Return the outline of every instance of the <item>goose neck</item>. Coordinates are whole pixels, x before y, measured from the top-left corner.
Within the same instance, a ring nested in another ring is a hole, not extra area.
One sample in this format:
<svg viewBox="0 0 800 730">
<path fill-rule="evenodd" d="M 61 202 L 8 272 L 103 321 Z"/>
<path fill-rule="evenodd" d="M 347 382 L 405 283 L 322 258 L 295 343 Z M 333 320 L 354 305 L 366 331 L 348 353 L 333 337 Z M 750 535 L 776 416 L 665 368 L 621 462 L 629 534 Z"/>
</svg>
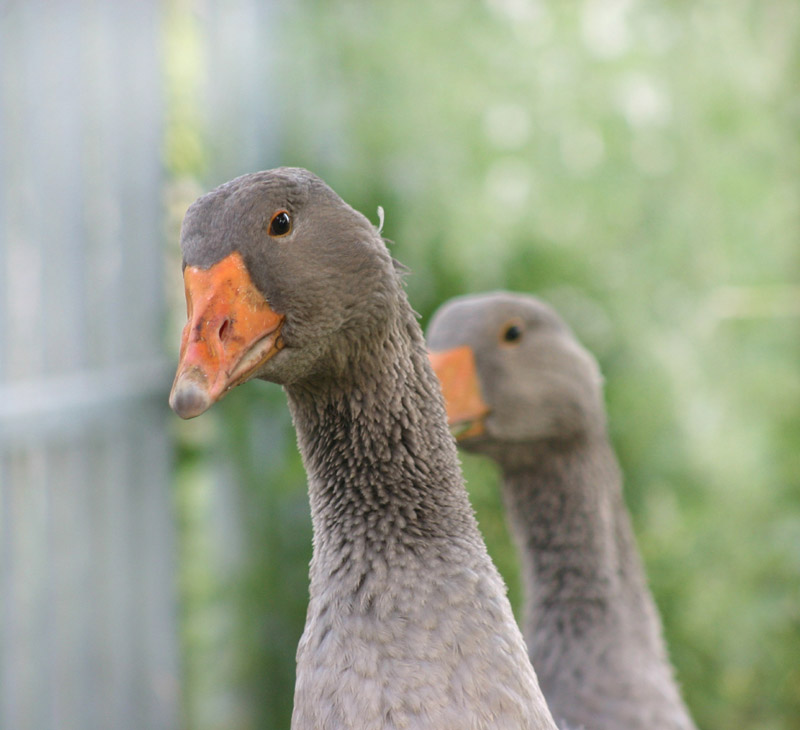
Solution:
<svg viewBox="0 0 800 730">
<path fill-rule="evenodd" d="M 580 600 L 604 606 L 618 587 L 617 583 L 626 558 L 619 553 L 622 546 L 617 538 L 621 492 L 619 470 L 608 442 L 587 439 L 582 442 L 536 444 L 531 447 L 525 467 L 504 471 L 504 498 L 512 532 L 523 559 L 523 577 L 532 602 L 540 611 L 553 604 Z"/>
<path fill-rule="evenodd" d="M 370 353 L 363 352 L 345 381 L 337 380 L 311 389 L 299 387 L 286 388 L 308 477 L 316 556 L 338 563 L 347 562 L 358 573 L 360 556 L 370 556 L 370 560 L 405 560 L 408 553 L 419 554 L 436 542 L 479 539 L 460 474 L 455 447 L 446 425 L 442 400 L 420 336 L 414 339 L 405 327 L 390 332 L 385 341 L 374 343 Z"/>
</svg>

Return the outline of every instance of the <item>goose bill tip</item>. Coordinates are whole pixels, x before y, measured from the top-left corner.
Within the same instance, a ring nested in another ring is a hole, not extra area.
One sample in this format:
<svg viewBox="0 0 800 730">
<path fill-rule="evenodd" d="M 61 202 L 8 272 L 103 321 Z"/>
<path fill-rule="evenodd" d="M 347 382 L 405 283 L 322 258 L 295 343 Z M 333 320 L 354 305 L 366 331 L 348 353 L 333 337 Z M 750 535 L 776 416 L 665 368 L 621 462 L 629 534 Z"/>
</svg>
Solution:
<svg viewBox="0 0 800 730">
<path fill-rule="evenodd" d="M 190 372 L 179 373 L 173 386 L 169 399 L 170 408 L 182 419 L 191 419 L 204 413 L 214 403 L 211 395 L 206 388 L 194 378 Z"/>
</svg>

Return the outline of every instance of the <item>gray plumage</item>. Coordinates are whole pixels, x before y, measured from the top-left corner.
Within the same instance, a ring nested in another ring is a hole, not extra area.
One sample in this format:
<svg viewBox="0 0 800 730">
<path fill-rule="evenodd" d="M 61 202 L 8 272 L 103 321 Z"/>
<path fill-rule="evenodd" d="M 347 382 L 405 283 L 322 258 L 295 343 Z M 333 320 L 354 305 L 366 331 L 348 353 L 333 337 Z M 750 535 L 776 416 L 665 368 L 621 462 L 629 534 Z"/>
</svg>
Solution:
<svg viewBox="0 0 800 730">
<path fill-rule="evenodd" d="M 430 369 L 420 328 L 408 303 L 396 265 L 375 228 L 315 176 L 301 169 L 282 168 L 243 176 L 200 198 L 188 211 L 181 236 L 185 265 L 207 267 L 234 251 L 241 253 L 254 283 L 276 311 L 285 315 L 282 348 L 255 375 L 282 385 L 287 395 L 308 479 L 314 537 L 306 627 L 297 652 L 297 676 L 292 726 L 293 730 L 454 730 L 555 728 L 515 624 L 502 581 L 487 553 L 468 501 L 435 376 Z M 292 217 L 292 233 L 273 240 L 265 234 L 272 215 L 282 208 Z"/>
<path fill-rule="evenodd" d="M 520 555 L 525 594 L 524 632 L 532 662 L 556 722 L 585 730 L 690 730 L 694 727 L 675 682 L 663 640 L 661 622 L 649 590 L 622 495 L 621 476 L 607 433 L 601 374 L 594 358 L 579 344 L 567 326 L 550 307 L 533 297 L 502 292 L 453 299 L 434 315 L 427 334 L 432 352 L 468 345 L 473 351 L 482 395 L 490 410 L 483 422 L 484 434 L 463 440 L 464 449 L 489 456 L 501 466 L 507 517 Z"/>
</svg>

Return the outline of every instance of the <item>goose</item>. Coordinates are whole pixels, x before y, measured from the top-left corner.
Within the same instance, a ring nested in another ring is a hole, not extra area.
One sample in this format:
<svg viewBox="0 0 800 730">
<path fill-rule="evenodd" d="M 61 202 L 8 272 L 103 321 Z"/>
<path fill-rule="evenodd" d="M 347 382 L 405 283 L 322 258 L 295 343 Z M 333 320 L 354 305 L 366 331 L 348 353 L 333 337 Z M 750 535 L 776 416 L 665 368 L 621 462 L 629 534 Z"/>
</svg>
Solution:
<svg viewBox="0 0 800 730">
<path fill-rule="evenodd" d="M 665 646 L 660 619 L 646 579 L 623 498 L 621 473 L 608 436 L 600 370 L 595 360 L 551 307 L 531 296 L 501 292 L 453 298 L 432 316 L 427 335 L 433 367 L 441 380 L 450 420 L 464 450 L 491 457 L 500 466 L 507 520 L 519 553 L 525 598 L 523 632 L 539 682 L 558 725 L 589 730 L 692 730 L 694 725 L 679 692 Z"/>
<path fill-rule="evenodd" d="M 437 380 L 428 361 L 423 335 L 402 284 L 403 268 L 393 260 L 378 230 L 314 174 L 299 168 L 278 168 L 237 177 L 196 200 L 184 216 L 181 237 L 188 320 L 182 335 L 179 364 L 170 397 L 171 408 L 184 419 L 200 415 L 232 388 L 256 377 L 280 384 L 286 393 L 307 477 L 313 529 L 309 603 L 305 628 L 298 648 L 292 726 L 293 730 L 462 730 L 555 728 L 507 599 L 505 585 L 489 557 L 468 500 Z"/>
</svg>

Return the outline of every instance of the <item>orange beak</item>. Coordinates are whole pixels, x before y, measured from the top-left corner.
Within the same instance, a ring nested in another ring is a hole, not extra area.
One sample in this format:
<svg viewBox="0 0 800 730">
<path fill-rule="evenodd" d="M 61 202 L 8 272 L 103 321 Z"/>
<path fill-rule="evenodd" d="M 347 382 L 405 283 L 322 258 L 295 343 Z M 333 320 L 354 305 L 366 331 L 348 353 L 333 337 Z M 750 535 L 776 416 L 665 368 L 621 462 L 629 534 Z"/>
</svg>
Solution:
<svg viewBox="0 0 800 730">
<path fill-rule="evenodd" d="M 458 440 L 462 440 L 482 434 L 484 430 L 484 419 L 490 410 L 482 397 L 473 351 L 468 345 L 441 352 L 429 352 L 429 359 L 440 382 L 445 401 L 449 426 Z"/>
<path fill-rule="evenodd" d="M 188 321 L 182 333 L 179 364 L 169 401 L 171 408 L 181 417 L 187 419 L 200 415 L 232 388 L 248 379 L 284 346 L 279 332 L 285 317 L 274 312 L 252 281 L 240 254 L 234 252 L 206 270 L 195 267 L 185 267 L 184 276 Z"/>
</svg>

